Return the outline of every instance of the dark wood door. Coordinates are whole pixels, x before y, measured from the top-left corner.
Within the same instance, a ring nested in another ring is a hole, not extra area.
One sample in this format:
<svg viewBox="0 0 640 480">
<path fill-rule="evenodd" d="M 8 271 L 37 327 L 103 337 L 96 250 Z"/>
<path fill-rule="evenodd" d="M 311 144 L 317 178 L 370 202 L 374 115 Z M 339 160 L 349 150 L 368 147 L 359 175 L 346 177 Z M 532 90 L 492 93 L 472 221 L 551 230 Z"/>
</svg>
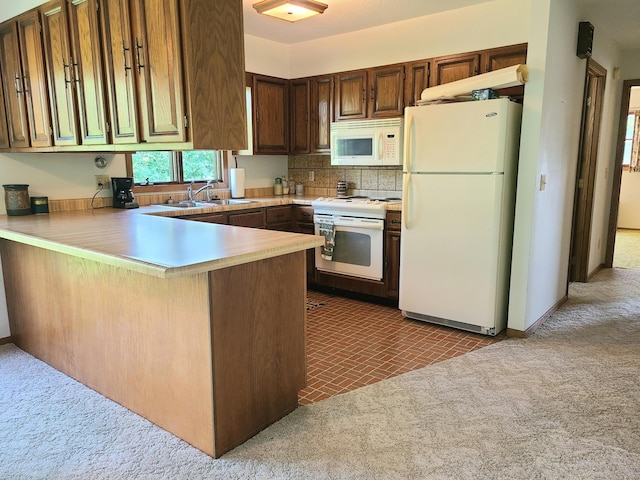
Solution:
<svg viewBox="0 0 640 480">
<path fill-rule="evenodd" d="M 371 118 L 399 117 L 403 115 L 404 103 L 404 65 L 394 65 L 371 69 L 368 73 L 369 106 L 368 115 Z"/>
<path fill-rule="evenodd" d="M 527 55 L 527 44 L 522 44 L 514 45 L 486 50 L 482 56 L 482 73 L 484 73 L 520 64 L 525 64 Z"/>
<path fill-rule="evenodd" d="M 387 215 L 385 225 L 385 273 L 384 271 L 385 280 L 386 296 L 390 298 L 398 298 L 399 294 L 400 253 L 401 225 L 401 212 L 388 212 Z"/>
<path fill-rule="evenodd" d="M 142 140 L 148 142 L 186 142 L 186 125 L 184 105 L 183 73 L 180 36 L 178 0 L 135 0 L 133 4 L 134 34 L 133 52 L 135 73 L 138 79 Z"/>
<path fill-rule="evenodd" d="M 44 147 L 52 145 L 52 138 L 50 110 L 41 33 L 41 27 L 38 12 L 33 11 L 18 18 L 18 27 L 20 46 L 20 52 L 23 75 L 23 86 L 25 93 L 31 147 Z"/>
<path fill-rule="evenodd" d="M 102 58 L 98 12 L 98 0 L 71 0 L 69 4 L 69 14 L 73 67 L 73 76 L 76 87 L 77 113 L 81 143 L 87 145 L 103 145 L 109 143 L 109 138 L 105 104 L 105 91 L 103 77 Z"/>
<path fill-rule="evenodd" d="M 415 106 L 417 101 L 420 100 L 422 91 L 429 86 L 430 63 L 426 60 L 416 62 L 412 62 L 405 65 L 405 106 Z"/>
<path fill-rule="evenodd" d="M 139 134 L 136 108 L 137 102 L 137 93 L 135 87 L 133 64 L 133 54 L 134 46 L 132 41 L 130 12 L 128 0 L 109 0 L 101 4 L 102 17 L 101 16 L 105 65 L 108 106 L 108 116 L 112 134 L 112 144 L 134 144 L 139 143 L 140 138 Z"/>
<path fill-rule="evenodd" d="M 46 4 L 39 9 L 42 17 L 42 31 L 44 42 L 45 62 L 47 73 L 54 145 L 79 145 L 76 117 L 76 106 L 74 74 L 69 40 L 69 36 L 66 0 L 55 0 Z"/>
<path fill-rule="evenodd" d="M 11 21 L 0 26 L 0 65 L 2 77 L 2 85 L 5 103 L 8 134 L 8 139 L 10 146 L 15 148 L 30 147 L 26 103 L 23 82 L 23 77 L 19 49 L 19 43 L 16 23 Z"/>
<path fill-rule="evenodd" d="M 317 77 L 311 81 L 311 150 L 314 152 L 325 153 L 330 151 L 330 129 L 333 118 L 333 108 L 334 76 Z"/>
<path fill-rule="evenodd" d="M 254 74 L 252 91 L 253 99 L 254 152 L 260 154 L 288 154 L 288 84 L 286 80 Z"/>
<path fill-rule="evenodd" d="M 480 59 L 481 55 L 477 52 L 472 54 L 465 54 L 440 57 L 436 58 L 431 61 L 432 69 L 429 81 L 429 86 L 434 86 L 444 84 L 473 76 L 478 74 L 480 70 Z"/>
<path fill-rule="evenodd" d="M 289 85 L 290 95 L 291 142 L 290 153 L 309 153 L 310 149 L 310 103 L 309 80 L 305 79 L 291 81 Z"/>
<path fill-rule="evenodd" d="M 252 212 L 233 214 L 229 214 L 228 218 L 228 222 L 230 225 L 246 227 L 259 228 L 265 228 L 265 221 L 264 210 Z"/>
<path fill-rule="evenodd" d="M 367 98 L 366 94 L 367 86 L 367 70 L 359 70 L 361 71 L 349 72 L 337 75 L 336 80 L 336 120 L 345 120 L 367 118 Z"/>
</svg>

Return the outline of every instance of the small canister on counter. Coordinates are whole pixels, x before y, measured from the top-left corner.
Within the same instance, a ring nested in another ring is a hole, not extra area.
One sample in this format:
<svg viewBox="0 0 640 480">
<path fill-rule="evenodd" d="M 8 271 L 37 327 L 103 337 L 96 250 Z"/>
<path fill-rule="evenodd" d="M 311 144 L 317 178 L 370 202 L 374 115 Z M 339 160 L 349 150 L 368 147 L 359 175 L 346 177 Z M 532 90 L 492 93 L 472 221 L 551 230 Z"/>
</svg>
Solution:
<svg viewBox="0 0 640 480">
<path fill-rule="evenodd" d="M 283 187 L 282 180 L 279 176 L 275 178 L 274 191 L 274 195 L 279 196 L 283 195 Z"/>
<path fill-rule="evenodd" d="M 49 213 L 48 198 L 49 197 L 43 196 L 30 197 L 31 207 L 31 213 L 36 214 L 45 214 Z"/>
<path fill-rule="evenodd" d="M 7 215 L 26 215 L 31 213 L 31 210 L 28 191 L 28 185 L 24 184 L 9 184 L 7 185 L 3 185 L 5 192 L 5 202 Z"/>
<path fill-rule="evenodd" d="M 304 195 L 304 187 L 303 183 L 297 183 L 296 186 L 295 191 L 296 195 Z"/>
</svg>

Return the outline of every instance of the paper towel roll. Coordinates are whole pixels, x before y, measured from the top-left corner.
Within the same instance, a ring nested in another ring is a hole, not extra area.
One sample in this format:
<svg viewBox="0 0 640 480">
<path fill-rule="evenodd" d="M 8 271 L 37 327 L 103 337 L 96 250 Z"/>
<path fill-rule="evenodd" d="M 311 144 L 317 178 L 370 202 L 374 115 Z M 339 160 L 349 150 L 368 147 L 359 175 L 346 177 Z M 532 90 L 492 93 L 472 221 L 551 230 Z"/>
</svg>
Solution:
<svg viewBox="0 0 640 480">
<path fill-rule="evenodd" d="M 242 168 L 230 168 L 230 182 L 231 198 L 244 198 L 245 194 L 245 170 Z"/>
<path fill-rule="evenodd" d="M 491 88 L 495 90 L 520 85 L 526 83 L 528 75 L 528 70 L 526 65 L 516 65 L 509 67 L 478 75 L 423 90 L 420 101 L 416 102 L 418 105 L 444 97 L 453 97 L 461 95 L 471 95 L 472 90 Z"/>
</svg>

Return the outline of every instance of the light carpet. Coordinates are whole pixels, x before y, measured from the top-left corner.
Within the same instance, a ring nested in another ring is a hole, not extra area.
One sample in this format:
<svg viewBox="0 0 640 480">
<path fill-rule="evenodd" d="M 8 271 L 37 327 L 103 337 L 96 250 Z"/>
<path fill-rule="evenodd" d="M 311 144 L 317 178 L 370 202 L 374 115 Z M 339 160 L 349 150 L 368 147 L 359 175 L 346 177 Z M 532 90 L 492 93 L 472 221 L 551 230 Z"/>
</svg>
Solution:
<svg viewBox="0 0 640 480">
<path fill-rule="evenodd" d="M 163 430 L 56 371 L 11 345 L 0 346 L 0 479 L 478 479 L 639 479 L 640 471 L 640 270 L 611 269 L 602 271 L 589 283 L 571 285 L 570 300 L 528 339 L 509 339 L 482 349 L 298 409 L 219 460 L 212 459 Z"/>
</svg>

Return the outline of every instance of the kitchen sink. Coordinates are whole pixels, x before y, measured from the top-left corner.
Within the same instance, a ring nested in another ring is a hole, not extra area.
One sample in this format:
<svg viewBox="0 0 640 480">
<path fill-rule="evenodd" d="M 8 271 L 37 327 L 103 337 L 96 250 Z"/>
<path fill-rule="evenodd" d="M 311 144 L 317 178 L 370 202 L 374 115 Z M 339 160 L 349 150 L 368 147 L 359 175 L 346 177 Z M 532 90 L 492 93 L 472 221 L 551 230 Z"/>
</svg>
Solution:
<svg viewBox="0 0 640 480">
<path fill-rule="evenodd" d="M 238 199 L 217 199 L 219 200 L 201 201 L 192 201 L 186 200 L 169 204 L 166 203 L 162 204 L 156 204 L 153 206 L 158 206 L 172 208 L 184 208 L 205 207 L 209 207 L 244 204 L 255 203 L 257 201 Z"/>
</svg>

